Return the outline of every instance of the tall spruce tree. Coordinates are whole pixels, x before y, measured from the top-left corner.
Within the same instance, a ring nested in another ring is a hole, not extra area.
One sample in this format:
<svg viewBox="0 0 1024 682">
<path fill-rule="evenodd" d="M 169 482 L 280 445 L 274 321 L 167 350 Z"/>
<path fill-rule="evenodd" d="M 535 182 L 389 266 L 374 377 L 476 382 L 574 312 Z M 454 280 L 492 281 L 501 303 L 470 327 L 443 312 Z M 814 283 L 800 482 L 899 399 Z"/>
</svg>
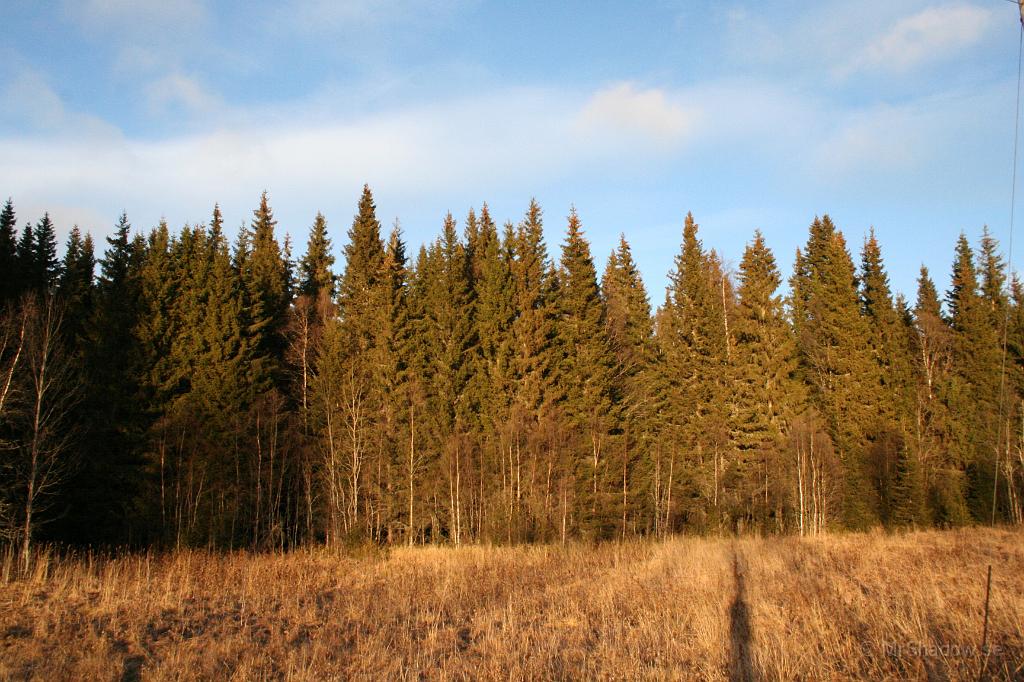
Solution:
<svg viewBox="0 0 1024 682">
<path fill-rule="evenodd" d="M 617 406 L 617 431 L 621 432 L 621 457 L 622 491 L 621 502 L 622 534 L 626 535 L 628 529 L 653 531 L 657 505 L 652 450 L 654 446 L 658 405 L 654 368 L 657 361 L 650 301 L 629 244 L 621 234 L 619 245 L 610 255 L 600 283 L 606 309 L 606 333 L 615 357 L 613 393 Z"/>
<path fill-rule="evenodd" d="M 267 193 L 263 192 L 260 199 L 260 205 L 254 212 L 251 228 L 251 249 L 243 275 L 249 305 L 249 332 L 252 338 L 253 362 L 259 375 L 256 383 L 260 391 L 274 387 L 281 379 L 280 370 L 286 343 L 284 332 L 291 298 L 291 285 L 287 260 L 275 236 L 276 221 L 270 208 Z"/>
<path fill-rule="evenodd" d="M 908 499 L 907 495 L 923 495 L 923 487 L 906 479 L 917 476 L 916 454 L 909 449 L 903 434 L 909 433 L 914 392 L 911 371 L 911 351 L 905 323 L 893 300 L 879 245 L 872 227 L 863 245 L 860 281 L 863 312 L 871 333 L 871 345 L 877 368 L 875 375 L 881 383 L 872 389 L 877 395 L 877 421 L 872 430 L 875 440 L 869 467 L 879 498 L 881 519 L 887 522 L 895 519 L 896 508 L 900 507 L 900 521 L 920 516 L 915 510 L 923 508 L 923 498 Z M 904 496 L 897 503 L 895 486 L 899 486 L 899 495 Z"/>
<path fill-rule="evenodd" d="M 44 292 L 50 292 L 55 285 L 60 274 L 60 268 L 61 262 L 57 254 L 57 244 L 55 227 L 47 211 L 38 222 L 34 231 L 33 260 L 34 271 L 33 275 L 34 285 L 37 290 Z"/>
<path fill-rule="evenodd" d="M 601 537 L 613 534 L 618 517 L 616 503 L 621 497 L 611 485 L 614 470 L 607 463 L 609 434 L 616 420 L 613 411 L 613 377 L 615 357 L 606 333 L 605 305 L 598 285 L 595 266 L 576 211 L 572 209 L 569 214 L 558 279 L 560 286 L 557 301 L 557 340 L 561 356 L 556 376 L 558 391 L 563 397 L 563 412 L 574 430 L 573 469 L 577 474 L 578 499 L 584 531 Z"/>
<path fill-rule="evenodd" d="M 698 225 L 689 212 L 684 222 L 682 245 L 671 274 L 665 306 L 658 325 L 660 345 L 665 358 L 662 369 L 671 398 L 669 404 L 670 432 L 681 446 L 688 476 L 684 494 L 679 497 L 690 501 L 690 507 L 679 510 L 679 514 L 699 526 L 721 523 L 727 512 L 723 504 L 722 485 L 729 447 L 730 409 L 726 392 L 726 372 L 731 344 L 727 323 L 731 305 L 731 289 L 722 272 L 721 265 L 714 253 L 705 252 L 698 236 Z"/>
<path fill-rule="evenodd" d="M 842 519 L 848 527 L 867 527 L 877 519 L 880 504 L 876 495 L 865 494 L 869 480 L 868 453 L 869 439 L 876 429 L 875 416 L 880 398 L 876 388 L 879 384 L 877 364 L 872 358 L 870 329 L 862 313 L 853 264 L 844 238 L 826 214 L 812 223 L 807 244 L 800 258 L 791 285 L 795 311 L 800 313 L 794 320 L 802 374 L 809 387 L 812 400 L 824 418 L 843 467 L 841 509 Z"/>
<path fill-rule="evenodd" d="M 298 292 L 309 297 L 313 300 L 317 300 L 321 292 L 325 292 L 332 300 L 335 294 L 335 276 L 332 270 L 335 260 L 331 252 L 331 242 L 328 236 L 326 220 L 322 214 L 318 212 L 310 232 L 306 252 L 300 262 L 299 269 L 300 283 Z"/>
<path fill-rule="evenodd" d="M 746 504 L 746 519 L 768 529 L 779 529 L 783 522 L 783 500 L 780 494 L 784 477 L 784 439 L 791 421 L 802 409 L 802 387 L 795 379 L 797 363 L 795 343 L 778 290 L 782 280 L 773 254 L 767 246 L 761 233 L 757 231 L 745 250 L 740 264 L 735 355 L 732 374 L 735 384 L 735 423 L 734 440 L 737 450 L 737 484 L 740 499 Z"/>
<path fill-rule="evenodd" d="M 16 279 L 19 284 L 20 293 L 38 289 L 38 269 L 36 265 L 35 239 L 32 224 L 26 221 L 16 246 Z"/>
<path fill-rule="evenodd" d="M 71 229 L 66 246 L 56 292 L 66 305 L 64 324 L 66 334 L 77 350 L 85 340 L 85 335 L 91 310 L 96 261 L 91 236 L 87 234 L 83 238 L 77 224 Z"/>
<path fill-rule="evenodd" d="M 993 468 L 998 430 L 997 420 L 1000 373 L 999 339 L 997 328 L 993 324 L 992 304 L 985 299 L 980 288 L 974 254 L 965 235 L 961 234 L 957 242 L 951 289 L 946 295 L 953 335 L 953 363 L 955 378 L 950 397 L 950 407 L 956 418 L 957 433 L 954 447 L 960 464 L 967 477 L 967 498 L 969 509 L 976 520 L 984 520 L 990 515 Z"/>
<path fill-rule="evenodd" d="M 21 286 L 18 277 L 18 252 L 16 215 L 12 199 L 8 198 L 0 214 L 0 307 L 1 307 L 18 298 Z"/>
<path fill-rule="evenodd" d="M 145 244 L 133 238 L 126 214 L 122 213 L 100 264 L 100 275 L 96 285 L 83 364 L 87 392 L 83 398 L 82 464 L 68 488 L 69 513 L 59 523 L 57 534 L 62 539 L 86 543 L 112 543 L 148 540 L 145 518 L 140 512 L 145 477 L 144 436 L 149 424 L 140 384 L 146 372 L 136 334 L 140 311 L 140 276 Z"/>
</svg>

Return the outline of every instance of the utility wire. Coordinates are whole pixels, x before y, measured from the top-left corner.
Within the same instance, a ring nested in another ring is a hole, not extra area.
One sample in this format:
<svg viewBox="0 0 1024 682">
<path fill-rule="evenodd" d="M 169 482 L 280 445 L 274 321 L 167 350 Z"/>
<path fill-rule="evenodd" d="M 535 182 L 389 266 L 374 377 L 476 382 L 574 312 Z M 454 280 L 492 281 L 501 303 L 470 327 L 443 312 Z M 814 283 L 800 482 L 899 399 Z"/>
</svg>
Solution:
<svg viewBox="0 0 1024 682">
<path fill-rule="evenodd" d="M 1016 3 L 1021 9 L 1021 21 L 1019 31 L 1018 64 L 1016 106 L 1014 132 L 1013 161 L 1008 242 L 1008 270 L 1013 274 L 1013 239 L 1015 212 L 1015 195 L 1016 191 L 1020 121 L 1022 60 L 1024 56 L 1024 0 Z M 1006 366 L 1010 310 L 1009 301 L 1005 306 L 1002 332 L 1001 365 L 998 432 L 996 441 L 991 523 L 995 524 L 997 504 L 1000 455 L 1003 426 L 1006 410 Z M 1007 447 L 1009 443 L 1009 429 L 1007 428 L 1006 436 Z"/>
</svg>

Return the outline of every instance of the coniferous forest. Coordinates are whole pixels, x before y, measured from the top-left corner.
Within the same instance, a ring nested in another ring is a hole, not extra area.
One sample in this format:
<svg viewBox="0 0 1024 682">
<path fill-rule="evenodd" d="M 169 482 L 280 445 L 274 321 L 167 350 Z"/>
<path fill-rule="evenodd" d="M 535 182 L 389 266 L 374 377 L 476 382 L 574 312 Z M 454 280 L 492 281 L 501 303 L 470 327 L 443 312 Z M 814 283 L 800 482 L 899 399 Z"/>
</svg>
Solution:
<svg viewBox="0 0 1024 682">
<path fill-rule="evenodd" d="M 961 234 L 941 283 L 922 267 L 915 301 L 893 294 L 875 235 L 852 247 L 827 215 L 814 219 L 787 281 L 763 235 L 754 233 L 735 273 L 701 240 L 697 222 L 687 214 L 666 297 L 652 302 L 624 236 L 600 270 L 575 211 L 570 212 L 558 254 L 544 242 L 542 209 L 533 201 L 518 224 L 496 225 L 485 206 L 460 222 L 448 214 L 435 241 L 410 249 L 398 228 L 383 232 L 369 187 L 365 188 L 336 264 L 326 218 L 315 216 L 303 255 L 278 230 L 266 192 L 237 239 L 227 239 L 217 206 L 207 224 L 136 232 L 124 214 L 104 245 L 73 228 L 61 257 L 49 215 L 18 230 L 14 204 L 8 200 L 0 218 L 0 531 L 27 554 L 34 541 L 100 546 L 289 548 L 309 543 L 519 543 L 733 531 L 807 535 L 830 529 L 1021 522 L 1024 491 L 1024 284 L 1009 273 L 994 238 L 985 230 L 976 244 Z"/>
</svg>

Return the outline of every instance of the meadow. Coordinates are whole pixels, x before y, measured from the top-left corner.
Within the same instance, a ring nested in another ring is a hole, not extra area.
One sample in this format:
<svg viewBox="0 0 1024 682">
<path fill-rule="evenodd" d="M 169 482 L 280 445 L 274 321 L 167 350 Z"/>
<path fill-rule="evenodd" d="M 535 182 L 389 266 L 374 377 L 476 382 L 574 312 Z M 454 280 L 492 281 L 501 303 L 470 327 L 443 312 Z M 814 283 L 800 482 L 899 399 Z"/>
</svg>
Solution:
<svg viewBox="0 0 1024 682">
<path fill-rule="evenodd" d="M 10 555 L 0 579 L 0 679 L 163 680 L 194 679 L 705 679 L 709 680 L 878 679 L 1021 679 L 1024 675 L 1024 532 L 1018 529 L 973 528 L 950 531 L 826 535 L 813 538 L 674 538 L 666 541 L 505 547 L 418 547 L 332 552 L 322 549 L 273 554 L 187 551 L 107 557 L 38 554 L 31 574 L 17 575 Z M 992 566 L 987 643 L 983 648 L 987 567 Z"/>
</svg>

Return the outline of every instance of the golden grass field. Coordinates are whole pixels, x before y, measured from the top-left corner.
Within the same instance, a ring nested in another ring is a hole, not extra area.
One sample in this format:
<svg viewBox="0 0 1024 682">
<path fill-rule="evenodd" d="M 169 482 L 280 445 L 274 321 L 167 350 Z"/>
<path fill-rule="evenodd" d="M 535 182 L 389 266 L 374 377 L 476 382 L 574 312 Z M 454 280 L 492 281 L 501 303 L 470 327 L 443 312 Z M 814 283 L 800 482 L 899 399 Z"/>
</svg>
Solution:
<svg viewBox="0 0 1024 682">
<path fill-rule="evenodd" d="M 404 548 L 338 556 L 324 550 L 274 554 L 180 552 L 159 556 L 135 555 L 114 559 L 39 557 L 33 575 L 15 578 L 6 572 L 0 585 L 0 678 L 42 680 L 323 679 L 816 679 L 1024 679 L 1024 531 L 967 529 L 944 532 L 850 534 L 815 538 L 725 539 L 681 538 L 655 543 L 514 547 Z M 988 655 L 981 650 L 987 565 L 993 565 Z"/>
</svg>

